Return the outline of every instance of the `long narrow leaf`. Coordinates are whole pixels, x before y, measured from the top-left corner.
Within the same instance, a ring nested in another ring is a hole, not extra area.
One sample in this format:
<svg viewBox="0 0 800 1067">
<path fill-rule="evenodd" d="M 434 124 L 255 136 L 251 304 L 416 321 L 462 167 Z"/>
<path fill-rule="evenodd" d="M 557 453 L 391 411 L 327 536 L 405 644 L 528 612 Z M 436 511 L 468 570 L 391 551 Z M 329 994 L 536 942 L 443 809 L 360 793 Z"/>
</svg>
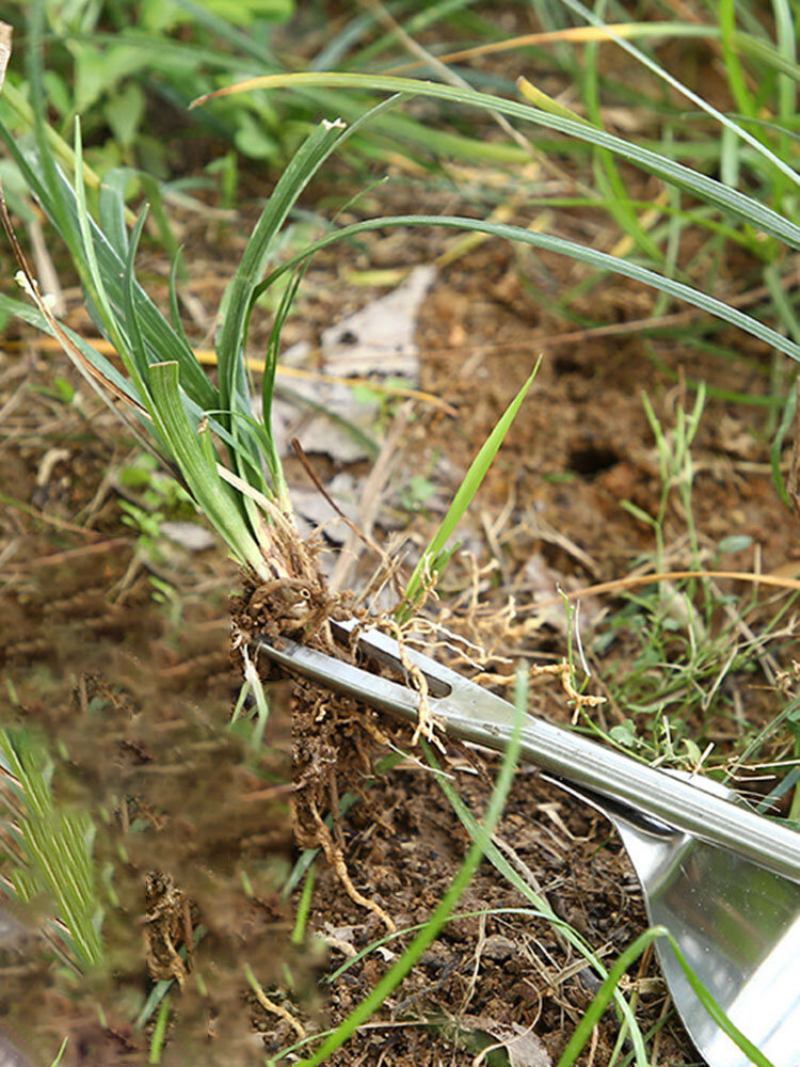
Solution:
<svg viewBox="0 0 800 1067">
<path fill-rule="evenodd" d="M 800 185 L 800 177 L 794 169 L 776 155 L 765 145 L 736 122 L 717 109 L 701 96 L 691 90 L 679 80 L 629 42 L 612 32 L 611 35 L 621 47 L 668 84 L 697 106 L 717 120 L 724 128 L 728 129 L 766 159 L 796 185 Z M 594 26 L 607 29 L 604 22 L 578 0 L 561 0 L 564 4 L 584 18 Z M 748 111 L 748 101 L 742 98 L 738 103 L 743 110 Z M 723 26 L 723 40 L 725 35 Z"/>
<path fill-rule="evenodd" d="M 73 330 L 62 324 L 61 328 L 69 340 L 98 371 L 107 380 L 129 399 L 132 405 L 137 407 L 141 406 L 141 397 L 128 378 L 121 374 L 113 364 Z M 48 335 L 57 339 L 57 335 L 40 311 L 24 302 L 0 293 L 0 314 L 16 317 Z"/>
<path fill-rule="evenodd" d="M 251 408 L 250 391 L 245 371 L 244 350 L 254 303 L 253 294 L 266 268 L 276 236 L 305 188 L 329 156 L 363 124 L 393 107 L 397 100 L 389 99 L 374 107 L 349 127 L 339 121 L 322 123 L 302 145 L 282 174 L 253 230 L 235 275 L 223 298 L 223 325 L 218 344 L 219 386 L 219 419 L 233 440 L 229 456 L 236 473 L 247 477 L 259 492 L 268 493 L 269 489 L 260 471 L 253 478 L 253 463 L 246 472 L 245 466 L 252 457 L 259 455 L 257 441 L 246 419 L 239 417 L 249 414 Z M 274 491 L 285 501 L 285 488 L 279 457 L 272 447 L 266 454 Z M 245 495 L 243 505 L 253 527 L 259 522 L 256 502 Z M 275 347 L 279 338 L 282 319 L 278 316 L 270 347 Z"/>
<path fill-rule="evenodd" d="M 481 447 L 455 495 L 445 516 L 419 560 L 406 589 L 405 604 L 401 617 L 406 619 L 418 604 L 426 579 L 438 569 L 440 558 L 457 526 L 480 487 L 538 372 L 541 362 L 541 357 L 526 381 L 506 409 Z"/>
<path fill-rule="evenodd" d="M 54 901 L 60 938 L 73 956 L 71 963 L 87 969 L 99 963 L 102 957 L 100 929 L 102 914 L 94 878 L 92 860 L 93 826 L 86 812 L 61 809 L 56 803 L 51 790 L 52 766 L 41 744 L 26 731 L 16 730 L 0 730 L 0 755 L 2 766 L 14 776 L 15 810 L 12 814 L 19 865 L 10 873 L 20 899 L 27 901 L 45 893 Z"/>
<path fill-rule="evenodd" d="M 29 156 L 5 124 L 0 119 L 0 136 L 21 172 L 26 183 L 38 200 L 59 234 L 67 242 L 78 270 L 85 273 L 85 265 L 80 252 L 79 211 L 75 192 L 64 174 L 53 165 L 53 188 L 41 177 L 47 169 L 40 154 Z M 201 407 L 209 409 L 219 407 L 218 393 L 197 361 L 190 347 L 169 323 L 137 282 L 135 286 L 136 315 L 151 362 L 162 360 L 166 353 L 180 361 L 181 383 L 188 393 Z M 113 314 L 120 318 L 124 302 L 124 283 L 126 263 L 90 215 L 86 220 L 98 266 Z M 103 322 L 97 324 L 105 332 Z"/>
<path fill-rule="evenodd" d="M 179 369 L 176 361 L 150 365 L 148 372 L 153 402 L 153 414 L 156 425 L 187 482 L 191 487 L 197 503 L 243 565 L 249 565 L 263 578 L 269 577 L 271 573 L 262 553 L 240 509 L 240 502 L 235 493 L 221 480 L 216 467 L 216 457 L 211 455 L 200 439 L 200 434 L 210 432 L 199 427 L 192 426 L 186 413 L 179 388 Z"/>
<path fill-rule="evenodd" d="M 339 122 L 323 122 L 307 139 L 284 170 L 249 239 L 238 268 L 223 300 L 225 315 L 218 346 L 220 381 L 220 407 L 233 412 L 237 390 L 243 388 L 243 370 L 240 359 L 248 328 L 253 294 L 266 268 L 275 237 L 305 188 L 331 154 L 363 124 L 395 105 L 397 99 L 391 99 L 374 107 L 356 123 L 348 127 Z"/>
<path fill-rule="evenodd" d="M 266 278 L 255 294 L 268 287 L 280 276 L 317 251 L 339 240 L 345 240 L 371 230 L 402 226 L 438 226 L 484 233 L 565 255 L 601 270 L 621 274 L 690 304 L 749 333 L 800 363 L 800 346 L 750 316 L 727 304 L 698 290 L 627 261 L 556 236 L 533 233 L 521 227 L 455 216 L 408 215 L 377 218 L 350 225 L 324 237 L 293 257 Z"/>
<path fill-rule="evenodd" d="M 669 182 L 680 186 L 749 222 L 766 233 L 779 238 L 794 248 L 800 248 L 800 227 L 753 198 L 652 151 L 584 123 L 577 122 L 522 104 L 475 91 L 420 80 L 381 75 L 341 74 L 324 72 L 265 76 L 253 78 L 200 98 L 193 106 L 213 97 L 257 89 L 297 88 L 304 86 L 324 86 L 406 94 L 410 96 L 427 96 L 492 111 L 552 129 L 579 140 L 606 148 Z"/>
<path fill-rule="evenodd" d="M 661 20 L 643 23 L 631 22 L 607 24 L 602 28 L 582 26 L 574 26 L 511 37 L 437 56 L 440 63 L 452 63 L 536 46 L 547 47 L 563 42 L 580 44 L 585 42 L 610 43 L 621 37 L 631 40 L 652 37 L 669 40 L 675 39 L 698 38 L 719 39 L 720 33 L 718 26 Z M 772 44 L 744 32 L 737 31 L 732 38 L 737 48 L 796 81 L 800 81 L 800 68 L 788 56 L 778 52 Z M 423 60 L 392 67 L 394 73 L 406 72 L 426 66 Z M 789 20 L 788 33 L 794 36 L 794 27 Z M 315 64 L 312 69 L 325 69 L 321 64 Z M 337 64 L 329 63 L 327 67 L 331 68 Z"/>
</svg>

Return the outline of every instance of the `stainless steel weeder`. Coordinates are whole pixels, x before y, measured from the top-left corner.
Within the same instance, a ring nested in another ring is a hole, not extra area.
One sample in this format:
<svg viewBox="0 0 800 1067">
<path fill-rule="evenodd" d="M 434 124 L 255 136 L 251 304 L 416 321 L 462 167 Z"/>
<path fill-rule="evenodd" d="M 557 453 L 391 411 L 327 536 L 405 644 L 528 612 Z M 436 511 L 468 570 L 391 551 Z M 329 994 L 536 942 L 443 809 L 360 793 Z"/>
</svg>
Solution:
<svg viewBox="0 0 800 1067">
<path fill-rule="evenodd" d="M 703 778 L 652 768 L 576 733 L 529 715 L 522 726 L 521 757 L 541 767 L 547 779 L 605 814 L 618 830 L 640 881 L 650 922 L 667 927 L 697 976 L 744 1037 L 776 1067 L 800 1067 L 800 834 L 753 811 L 724 786 Z M 404 677 L 403 659 L 421 670 L 429 683 L 428 705 L 443 733 L 501 752 L 512 735 L 517 711 L 511 704 L 424 655 L 399 645 L 386 635 L 350 620 L 330 623 L 336 638 L 346 644 L 354 637 L 366 660 L 387 666 Z M 289 670 L 407 721 L 418 721 L 420 697 L 410 686 L 354 666 L 287 639 L 273 642 L 261 637 L 256 643 L 263 653 Z M 668 941 L 657 942 L 659 960 L 676 1007 L 690 1036 L 710 1067 L 746 1067 L 753 1059 L 728 1037 L 696 996 Z"/>
</svg>

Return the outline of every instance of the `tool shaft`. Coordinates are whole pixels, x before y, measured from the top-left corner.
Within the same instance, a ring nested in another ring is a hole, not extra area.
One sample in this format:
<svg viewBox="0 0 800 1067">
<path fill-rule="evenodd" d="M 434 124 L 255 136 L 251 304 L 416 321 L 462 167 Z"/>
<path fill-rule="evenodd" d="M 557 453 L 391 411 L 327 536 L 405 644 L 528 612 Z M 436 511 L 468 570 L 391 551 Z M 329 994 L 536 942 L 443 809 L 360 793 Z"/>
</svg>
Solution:
<svg viewBox="0 0 800 1067">
<path fill-rule="evenodd" d="M 644 815 L 657 822 L 736 853 L 773 872 L 800 884 L 800 834 L 701 786 L 639 762 L 600 743 L 528 714 L 521 729 L 521 756 L 548 773 L 628 806 L 634 814 Z M 498 751 L 504 751 L 512 735 L 516 717 L 514 706 L 421 654 L 406 650 L 405 656 L 450 695 L 429 698 L 429 710 L 446 734 Z M 280 648 L 263 641 L 262 646 L 269 656 L 293 671 L 315 680 L 326 687 L 353 696 L 406 721 L 417 722 L 419 715 L 419 694 L 408 687 L 343 663 L 286 639 Z M 390 638 L 373 630 L 362 634 L 362 646 L 370 655 L 398 667 L 397 645 Z M 351 624 L 336 624 L 340 628 L 350 630 Z"/>
<path fill-rule="evenodd" d="M 549 773 L 629 806 L 634 812 L 643 813 L 656 821 L 720 847 L 729 849 L 769 870 L 800 883 L 800 834 L 747 808 L 709 792 L 699 786 L 638 762 L 579 735 L 538 719 L 530 719 L 523 725 L 521 748 L 522 757 Z M 505 750 L 513 729 L 494 724 L 483 727 L 470 719 L 461 719 L 454 714 L 443 723 L 448 734 L 500 751 Z"/>
</svg>

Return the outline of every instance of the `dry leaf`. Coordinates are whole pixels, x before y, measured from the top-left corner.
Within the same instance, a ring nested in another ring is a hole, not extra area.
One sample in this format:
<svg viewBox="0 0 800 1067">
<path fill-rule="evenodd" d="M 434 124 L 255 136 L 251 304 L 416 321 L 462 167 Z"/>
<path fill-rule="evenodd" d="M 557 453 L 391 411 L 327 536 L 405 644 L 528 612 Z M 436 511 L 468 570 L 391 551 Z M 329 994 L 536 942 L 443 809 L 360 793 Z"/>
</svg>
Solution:
<svg viewBox="0 0 800 1067">
<path fill-rule="evenodd" d="M 436 268 L 432 266 L 421 266 L 412 270 L 405 282 L 387 295 L 378 299 L 322 333 L 321 345 L 326 371 L 337 376 L 365 377 L 373 374 L 402 377 L 416 384 L 419 377 L 418 349 L 415 342 L 415 336 L 419 309 L 436 276 Z"/>
<path fill-rule="evenodd" d="M 290 493 L 296 516 L 309 525 L 307 530 L 301 521 L 301 532 L 307 534 L 317 527 L 322 527 L 330 541 L 336 544 L 343 544 L 348 533 L 341 519 L 318 489 L 298 486 L 291 486 Z M 339 472 L 325 487 L 326 491 L 348 518 L 354 522 L 358 522 L 361 480 L 356 480 L 348 472 Z"/>
<path fill-rule="evenodd" d="M 436 269 L 430 265 L 414 269 L 402 285 L 322 333 L 321 346 L 326 372 L 337 377 L 395 376 L 404 378 L 413 385 L 419 384 L 418 350 L 414 340 L 419 309 L 435 277 Z M 286 454 L 291 439 L 297 436 L 307 454 L 322 453 L 343 464 L 370 458 L 371 452 L 365 440 L 372 437 L 381 406 L 380 398 L 363 388 L 356 390 L 345 384 L 299 380 L 281 388 L 281 395 L 273 404 L 273 432 L 280 454 Z M 310 346 L 301 342 L 282 355 L 282 363 L 300 367 L 310 353 Z"/>
<path fill-rule="evenodd" d="M 217 544 L 217 538 L 205 527 L 189 521 L 165 521 L 160 525 L 161 532 L 170 540 L 191 552 L 198 552 L 208 550 Z"/>
<path fill-rule="evenodd" d="M 13 31 L 11 26 L 4 22 L 0 22 L 0 89 L 3 86 L 12 49 L 12 35 Z"/>
<path fill-rule="evenodd" d="M 540 1039 L 528 1028 L 516 1023 L 506 1023 L 484 1016 L 462 1016 L 459 1020 L 459 1026 L 463 1030 L 481 1031 L 495 1039 L 498 1047 L 503 1048 L 512 1067 L 552 1067 L 552 1060 L 547 1049 Z M 476 1062 L 482 1062 L 480 1054 Z"/>
</svg>

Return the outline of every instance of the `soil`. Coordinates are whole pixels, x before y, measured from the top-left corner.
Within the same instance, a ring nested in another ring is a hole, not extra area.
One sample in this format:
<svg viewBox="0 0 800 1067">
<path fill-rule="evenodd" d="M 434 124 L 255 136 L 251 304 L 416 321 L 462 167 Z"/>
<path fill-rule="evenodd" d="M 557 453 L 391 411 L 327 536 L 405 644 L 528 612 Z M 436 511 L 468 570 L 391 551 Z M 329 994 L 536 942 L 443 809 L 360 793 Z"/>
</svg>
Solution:
<svg viewBox="0 0 800 1067">
<path fill-rule="evenodd" d="M 36 727 L 53 745 L 56 795 L 91 809 L 99 826 L 96 853 L 113 871 L 114 898 L 106 898 L 107 968 L 83 983 L 57 964 L 42 938 L 4 953 L 0 1010 L 8 1032 L 34 1063 L 49 1063 L 66 1035 L 65 1067 L 147 1062 L 156 1013 L 139 1029 L 132 1023 L 157 982 L 174 981 L 164 1063 L 256 1064 L 310 1032 L 337 1024 L 364 998 L 410 938 L 389 941 L 328 982 L 334 970 L 387 931 L 386 917 L 400 930 L 426 921 L 461 865 L 470 840 L 433 775 L 412 750 L 410 732 L 342 700 L 326 718 L 319 690 L 275 684 L 266 744 L 253 752 L 247 732 L 227 729 L 241 685 L 242 651 L 229 652 L 230 593 L 239 630 L 279 618 L 272 590 L 248 588 L 219 548 L 195 553 L 178 547 L 167 563 L 136 563 L 137 535 L 125 522 L 114 477 L 133 447 L 112 417 L 51 352 L 26 335 L 24 347 L 0 355 L 0 470 L 8 503 L 2 516 L 0 638 L 8 698 L 4 721 Z M 426 613 L 484 648 L 482 668 L 508 674 L 515 656 L 551 663 L 567 648 L 563 623 L 535 617 L 542 572 L 566 588 L 621 576 L 653 551 L 652 533 L 620 501 L 653 513 L 661 494 L 658 460 L 640 394 L 647 393 L 666 427 L 693 398 L 692 381 L 762 397 L 769 390 L 770 355 L 757 343 L 725 329 L 712 336 L 743 355 L 736 365 L 686 348 L 668 332 L 626 335 L 623 325 L 651 314 L 654 299 L 626 282 L 605 280 L 574 313 L 621 327 L 619 334 L 552 342 L 552 335 L 582 332 L 529 293 L 533 279 L 557 293 L 582 277 L 574 266 L 544 255 L 527 260 L 490 241 L 441 273 L 418 326 L 424 388 L 451 403 L 457 418 L 418 405 L 403 440 L 402 469 L 425 472 L 446 499 L 542 350 L 546 355 L 533 391 L 485 483 L 463 534 L 467 553 L 457 558 Z M 524 898 L 485 861 L 442 934 L 373 1020 L 328 1062 L 340 1065 L 472 1065 L 479 1048 L 512 1024 L 531 1034 L 542 1065 L 555 1062 L 598 987 L 597 977 L 547 920 L 497 911 L 525 906 Z M 631 868 L 606 821 L 524 768 L 518 774 L 496 836 L 505 855 L 608 964 L 646 927 L 641 895 Z M 694 518 L 703 559 L 719 559 L 718 542 L 732 533 L 749 536 L 763 570 L 800 570 L 796 521 L 773 491 L 763 409 L 711 399 L 695 445 Z M 686 1067 L 699 1061 L 669 1004 L 656 964 L 647 956 L 626 979 L 643 1032 L 654 1028 L 652 1064 Z M 330 318 L 371 297 L 335 282 L 348 254 L 321 258 L 308 274 L 311 294 L 288 339 L 311 336 Z M 498 760 L 452 745 L 444 761 L 452 782 L 474 813 L 483 812 L 497 774 Z M 279 890 L 303 846 L 322 845 L 305 942 L 297 948 L 290 939 L 300 891 L 283 901 Z M 219 234 L 188 220 L 198 269 L 192 295 L 210 306 L 219 289 Z M 610 653 L 592 645 L 609 603 L 586 610 L 584 634 L 598 687 L 634 655 L 634 634 L 623 635 Z M 398 242 L 380 235 L 364 246 L 384 268 L 429 259 L 443 247 L 440 235 Z M 433 504 L 406 516 L 404 567 L 409 567 L 439 517 Z M 685 512 L 671 505 L 664 530 L 672 567 L 690 564 Z M 775 697 L 760 678 L 739 680 L 749 725 L 765 721 Z M 619 1021 L 608 1012 L 580 1063 L 607 1065 L 618 1038 Z M 538 686 L 536 710 L 564 723 L 573 713 L 556 686 Z M 410 756 L 388 774 L 375 773 L 383 733 Z M 311 810 L 291 766 L 292 724 L 305 771 L 314 770 Z M 330 832 L 319 821 L 350 790 L 358 800 Z M 79 402 L 67 404 L 51 391 L 57 374 L 80 389 Z M 751 546 L 720 557 L 729 570 L 753 567 Z M 789 666 L 791 636 L 771 648 L 779 664 Z M 697 729 L 725 736 L 726 722 L 712 715 Z M 165 600 L 151 580 L 165 572 L 175 593 Z M 739 263 L 718 283 L 742 292 Z M 766 605 L 747 618 L 754 629 L 769 617 Z M 611 701 L 604 726 L 626 717 Z M 229 233 L 223 249 L 234 263 L 238 242 Z M 331 606 L 324 586 L 316 586 L 313 603 Z M 261 985 L 241 979 L 245 962 Z M 365 558 L 354 585 L 375 566 Z"/>
</svg>

